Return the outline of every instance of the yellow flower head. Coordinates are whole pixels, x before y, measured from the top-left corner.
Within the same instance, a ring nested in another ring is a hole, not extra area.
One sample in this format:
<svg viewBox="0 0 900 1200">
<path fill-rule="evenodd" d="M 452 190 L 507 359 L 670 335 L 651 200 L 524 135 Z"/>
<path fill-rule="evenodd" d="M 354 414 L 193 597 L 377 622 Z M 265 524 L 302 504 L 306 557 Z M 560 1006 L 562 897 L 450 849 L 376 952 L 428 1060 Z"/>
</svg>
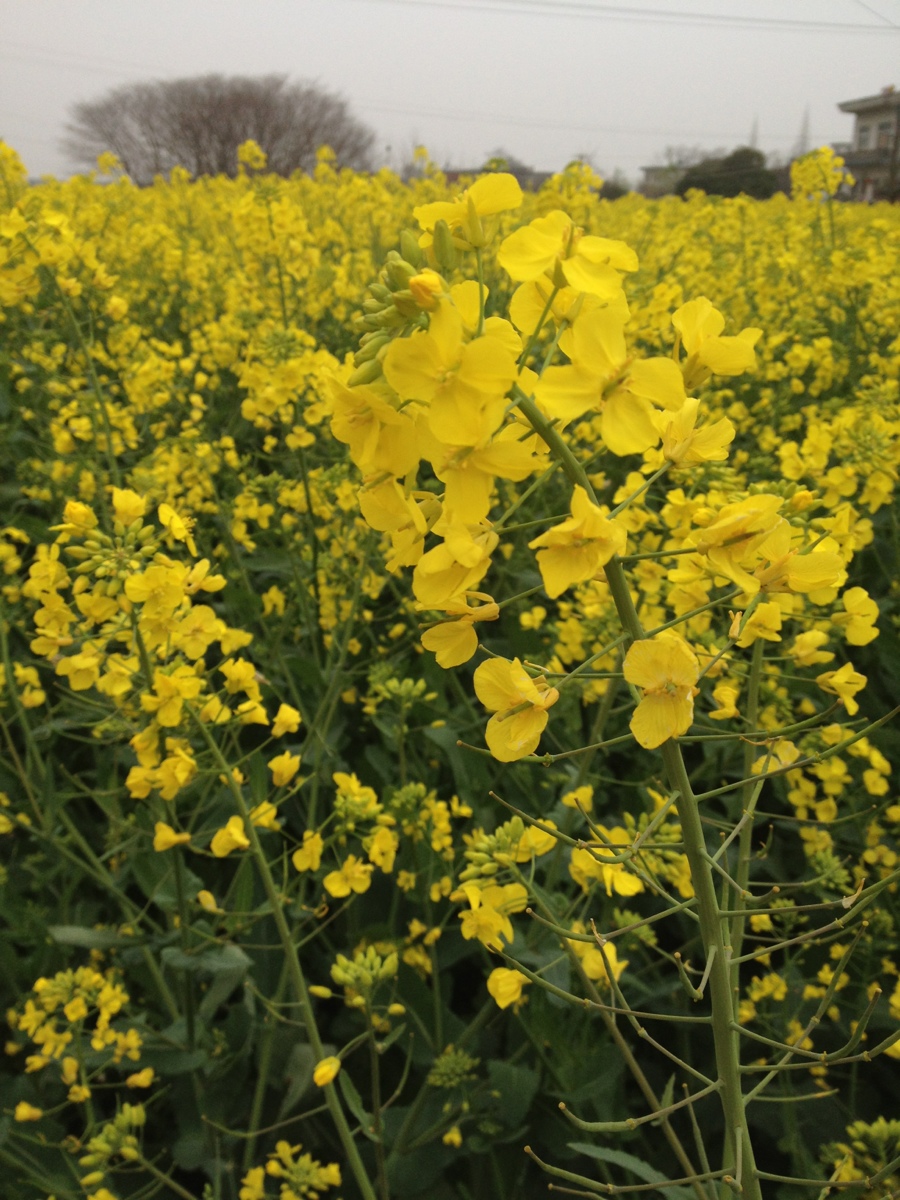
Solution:
<svg viewBox="0 0 900 1200">
<path fill-rule="evenodd" d="M 243 819 L 239 816 L 232 816 L 226 826 L 217 831 L 212 840 L 210 848 L 214 856 L 220 858 L 228 856 L 232 851 L 239 849 L 243 850 L 249 848 L 250 841 L 246 833 Z"/>
<path fill-rule="evenodd" d="M 515 176 L 500 172 L 481 176 L 454 201 L 439 201 L 414 208 L 413 215 L 425 233 L 420 242 L 424 247 L 432 243 L 431 235 L 438 221 L 445 221 L 461 248 L 486 245 L 486 237 L 481 218 L 519 207 L 523 199 L 521 188 Z"/>
<path fill-rule="evenodd" d="M 474 674 L 474 683 L 477 696 L 488 710 L 494 713 L 488 724 L 485 737 L 492 755 L 500 761 L 514 761 L 532 753 L 536 748 L 548 720 L 548 709 L 560 698 L 557 689 L 549 686 L 542 676 L 534 679 L 527 673 L 518 658 L 510 661 L 500 657 L 480 664 Z"/>
<path fill-rule="evenodd" d="M 318 1062 L 314 1069 L 313 1076 L 313 1081 L 317 1087 L 324 1087 L 332 1082 L 337 1076 L 341 1068 L 341 1060 L 336 1056 L 328 1056 Z"/>
<path fill-rule="evenodd" d="M 269 768 L 272 774 L 274 786 L 279 787 L 286 785 L 296 776 L 301 764 L 301 757 L 286 751 L 268 761 Z"/>
<path fill-rule="evenodd" d="M 564 211 L 554 210 L 546 216 L 538 218 L 505 238 L 498 252 L 498 261 L 515 281 L 534 281 L 546 273 L 557 286 L 570 286 L 579 291 L 608 300 L 616 299 L 621 292 L 621 272 L 638 270 L 638 258 L 634 251 L 623 242 L 585 234 Z"/>
<path fill-rule="evenodd" d="M 515 969 L 499 967 L 493 970 L 488 977 L 487 984 L 488 992 L 495 1000 L 499 1008 L 504 1009 L 518 1003 L 522 999 L 523 987 L 531 982 L 523 973 Z"/>
<path fill-rule="evenodd" d="M 623 671 L 626 681 L 640 687 L 644 694 L 631 719 L 630 727 L 638 743 L 646 749 L 655 749 L 669 739 L 685 733 L 693 722 L 693 700 L 699 675 L 699 662 L 690 647 L 679 636 L 665 633 L 653 638 L 634 642 L 625 657 Z"/>
<path fill-rule="evenodd" d="M 625 553 L 628 529 L 622 523 L 608 517 L 608 510 L 593 503 L 583 488 L 576 485 L 571 502 L 572 516 L 531 541 L 529 547 L 538 549 L 537 558 L 547 595 L 552 599 L 558 597 L 571 585 L 595 577 L 600 569 L 616 555 Z"/>
<path fill-rule="evenodd" d="M 155 833 L 153 843 L 154 850 L 160 852 L 166 851 L 178 845 L 187 844 L 191 841 L 191 834 L 186 832 L 179 833 L 165 822 L 156 822 L 155 827 Z"/>
</svg>

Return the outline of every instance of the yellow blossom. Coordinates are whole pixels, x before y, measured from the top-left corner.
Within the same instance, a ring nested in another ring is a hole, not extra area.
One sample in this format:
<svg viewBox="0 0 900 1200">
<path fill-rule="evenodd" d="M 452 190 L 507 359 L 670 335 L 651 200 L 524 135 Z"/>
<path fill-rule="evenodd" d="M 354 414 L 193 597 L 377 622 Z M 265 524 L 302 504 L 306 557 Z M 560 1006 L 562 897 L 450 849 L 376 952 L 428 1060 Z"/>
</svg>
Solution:
<svg viewBox="0 0 900 1200">
<path fill-rule="evenodd" d="M 316 871 L 319 867 L 324 846 L 322 836 L 317 832 L 306 830 L 304 832 L 302 846 L 293 852 L 292 859 L 293 866 L 299 871 Z"/>
<path fill-rule="evenodd" d="M 301 759 L 299 755 L 295 755 L 287 751 L 269 760 L 269 768 L 272 774 L 274 786 L 278 787 L 286 785 L 296 776 L 301 764 Z"/>
<path fill-rule="evenodd" d="M 41 1120 L 43 1116 L 43 1110 L 24 1101 L 17 1102 L 14 1112 L 14 1119 L 18 1122 L 33 1122 Z"/>
<path fill-rule="evenodd" d="M 488 992 L 494 999 L 500 1009 L 504 1009 L 514 1004 L 518 1004 L 522 997 L 523 987 L 531 981 L 519 970 L 499 967 L 493 970 L 488 977 L 487 984 Z"/>
<path fill-rule="evenodd" d="M 165 822 L 157 822 L 154 827 L 155 831 L 153 842 L 153 849 L 159 852 L 167 851 L 178 845 L 188 844 L 191 839 L 190 833 L 186 832 L 179 833 Z"/>
<path fill-rule="evenodd" d="M 669 739 L 686 733 L 693 721 L 693 700 L 699 675 L 699 664 L 695 654 L 681 638 L 670 634 L 661 634 L 654 638 L 636 641 L 630 647 L 623 663 L 623 671 L 626 681 L 640 687 L 644 694 L 631 719 L 630 727 L 638 743 L 645 748 L 653 750 Z"/>
<path fill-rule="evenodd" d="M 531 541 L 528 546 L 533 549 L 538 548 L 537 559 L 547 595 L 554 600 L 573 584 L 593 578 L 613 556 L 626 553 L 627 529 L 623 524 L 608 517 L 608 509 L 599 507 L 592 502 L 583 488 L 577 485 L 573 492 L 571 507 L 572 516 Z"/>
<path fill-rule="evenodd" d="M 337 1076 L 341 1067 L 341 1060 L 336 1056 L 328 1056 L 317 1063 L 313 1072 L 313 1080 L 316 1086 L 321 1088 L 332 1082 Z"/>
<path fill-rule="evenodd" d="M 301 715 L 297 709 L 286 703 L 281 703 L 276 714 L 272 725 L 271 734 L 273 738 L 278 738 L 287 733 L 297 732 L 301 723 Z"/>
<path fill-rule="evenodd" d="M 476 694 L 486 708 L 495 714 L 489 720 L 485 736 L 492 755 L 500 761 L 514 761 L 532 753 L 536 748 L 548 719 L 548 709 L 560 698 L 557 689 L 550 687 L 542 677 L 532 678 L 525 670 L 518 658 L 511 661 L 497 657 L 481 664 L 475 671 L 474 682 Z"/>
<path fill-rule="evenodd" d="M 323 881 L 324 888 L 333 898 L 343 898 L 348 896 L 352 893 L 361 894 L 367 891 L 371 885 L 371 874 L 374 868 L 373 864 L 364 862 L 354 855 L 350 854 L 340 868 L 327 874 Z"/>
<path fill-rule="evenodd" d="M 239 816 L 234 816 L 229 819 L 226 826 L 217 831 L 212 840 L 210 846 L 211 851 L 214 856 L 220 858 L 226 857 L 233 851 L 239 849 L 243 850 L 249 848 L 250 841 L 246 833 L 243 819 Z"/>
<path fill-rule="evenodd" d="M 849 715 L 854 716 L 859 709 L 859 705 L 853 697 L 866 686 L 867 677 L 855 671 L 851 663 L 845 663 L 839 670 L 823 673 L 816 677 L 816 683 L 824 691 L 838 696 L 842 701 Z"/>
</svg>

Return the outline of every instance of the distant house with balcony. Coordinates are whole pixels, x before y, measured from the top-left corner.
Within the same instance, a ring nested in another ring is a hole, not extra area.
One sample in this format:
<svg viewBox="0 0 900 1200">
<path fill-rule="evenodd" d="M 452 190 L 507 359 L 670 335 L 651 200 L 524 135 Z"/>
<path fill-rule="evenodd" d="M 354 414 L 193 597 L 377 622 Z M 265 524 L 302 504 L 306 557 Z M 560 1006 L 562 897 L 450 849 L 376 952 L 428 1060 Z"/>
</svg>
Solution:
<svg viewBox="0 0 900 1200">
<path fill-rule="evenodd" d="M 900 200 L 900 93 L 891 85 L 876 95 L 843 102 L 838 105 L 840 111 L 853 114 L 856 118 L 852 142 L 846 147 L 838 147 L 856 181 L 852 194 L 853 199 L 869 202 L 876 200 Z"/>
</svg>

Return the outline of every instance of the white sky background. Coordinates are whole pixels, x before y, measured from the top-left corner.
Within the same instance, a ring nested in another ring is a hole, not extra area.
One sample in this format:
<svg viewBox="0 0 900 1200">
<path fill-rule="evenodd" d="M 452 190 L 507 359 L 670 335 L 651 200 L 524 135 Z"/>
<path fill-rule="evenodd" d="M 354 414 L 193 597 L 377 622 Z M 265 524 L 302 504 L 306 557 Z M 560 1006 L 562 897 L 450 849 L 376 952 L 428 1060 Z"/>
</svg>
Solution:
<svg viewBox="0 0 900 1200">
<path fill-rule="evenodd" d="M 636 184 L 640 166 L 661 161 L 667 145 L 730 149 L 748 142 L 755 125 L 760 150 L 787 156 L 796 146 L 809 111 L 809 147 L 850 138 L 853 118 L 837 111 L 837 102 L 874 94 L 890 83 L 900 87 L 900 0 L 0 0 L 0 137 L 18 149 L 32 175 L 69 175 L 71 168 L 58 146 L 71 103 L 94 98 L 124 82 L 213 73 L 254 75 L 276 73 L 317 83 L 345 97 L 354 112 L 377 132 L 380 158 L 398 168 L 421 142 L 441 166 L 476 167 L 499 148 L 538 169 L 559 170 L 575 155 L 588 155 L 608 178 L 618 169 Z"/>
</svg>

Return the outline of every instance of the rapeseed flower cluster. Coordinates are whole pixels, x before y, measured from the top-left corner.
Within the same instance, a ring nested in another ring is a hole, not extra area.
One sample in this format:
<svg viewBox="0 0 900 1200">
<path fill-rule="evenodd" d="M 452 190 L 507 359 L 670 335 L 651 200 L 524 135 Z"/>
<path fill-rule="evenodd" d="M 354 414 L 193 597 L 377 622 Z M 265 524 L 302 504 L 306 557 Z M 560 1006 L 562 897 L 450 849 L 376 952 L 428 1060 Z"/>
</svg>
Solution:
<svg viewBox="0 0 900 1200">
<path fill-rule="evenodd" d="M 897 972 L 890 894 L 900 848 L 889 742 L 858 734 L 879 703 L 879 650 L 894 637 L 896 587 L 871 567 L 890 545 L 900 451 L 898 226 L 892 211 L 834 204 L 841 166 L 822 152 L 795 166 L 794 200 L 597 200 L 595 177 L 576 164 L 530 195 L 504 170 L 452 187 L 429 165 L 410 181 L 335 170 L 326 152 L 313 176 L 276 180 L 251 146 L 238 179 L 191 180 L 181 171 L 140 190 L 119 174 L 28 187 L 18 159 L 0 146 L 0 317 L 9 351 L 1 409 L 11 510 L 0 529 L 0 720 L 12 767 L 0 777 L 0 824 L 15 892 L 65 850 L 83 877 L 52 954 L 93 946 L 91 964 L 44 975 L 30 997 L 13 1001 L 11 1055 L 27 1043 L 23 1087 L 10 1106 L 21 1135 L 64 1127 L 57 1152 L 79 1155 L 89 1196 L 114 1196 L 113 1172 L 169 1156 L 171 1119 L 185 1117 L 172 1178 L 220 1158 L 217 1128 L 251 1132 L 235 1187 L 243 1200 L 318 1196 L 340 1186 L 350 1163 L 317 1150 L 315 1116 L 293 1143 L 260 1132 L 319 1102 L 346 1107 L 374 1147 L 397 1136 L 397 1154 L 458 1154 L 522 1123 L 508 1093 L 529 1097 L 540 1067 L 494 1064 L 499 1009 L 522 1022 L 534 1046 L 552 1029 L 567 1087 L 604 1040 L 558 1024 L 565 996 L 601 1010 L 680 972 L 696 987 L 703 976 L 690 912 L 697 900 L 677 793 L 663 782 L 654 751 L 683 747 L 712 832 L 736 816 L 715 792 L 747 776 L 742 813 L 758 804 L 776 833 L 724 843 L 717 887 L 726 889 L 735 854 L 755 854 L 750 890 L 782 869 L 815 904 L 841 904 L 876 881 L 884 885 L 851 963 L 817 945 L 806 977 L 782 941 L 809 933 L 811 916 L 794 890 L 749 908 L 737 1014 L 742 1029 L 814 1057 L 836 1044 L 856 1001 Z M 839 1152 L 868 1172 L 891 1140 L 859 1126 Z M 667 904 L 686 914 L 678 959 L 647 918 Z M 271 974 L 273 936 L 279 937 L 321 986 Z M 168 1074 L 172 1086 L 146 1111 L 117 1099 Z M 387 1122 L 393 1080 L 414 1116 Z M 838 1068 L 811 1064 L 813 1088 L 830 1088 Z M 33 911 L 24 906 L 10 920 L 36 943 Z M 622 628 L 623 581 L 641 629 Z M 427 1123 L 401 1089 L 419 1084 Z M 485 799 L 492 788 L 513 811 L 498 816 Z"/>
</svg>

